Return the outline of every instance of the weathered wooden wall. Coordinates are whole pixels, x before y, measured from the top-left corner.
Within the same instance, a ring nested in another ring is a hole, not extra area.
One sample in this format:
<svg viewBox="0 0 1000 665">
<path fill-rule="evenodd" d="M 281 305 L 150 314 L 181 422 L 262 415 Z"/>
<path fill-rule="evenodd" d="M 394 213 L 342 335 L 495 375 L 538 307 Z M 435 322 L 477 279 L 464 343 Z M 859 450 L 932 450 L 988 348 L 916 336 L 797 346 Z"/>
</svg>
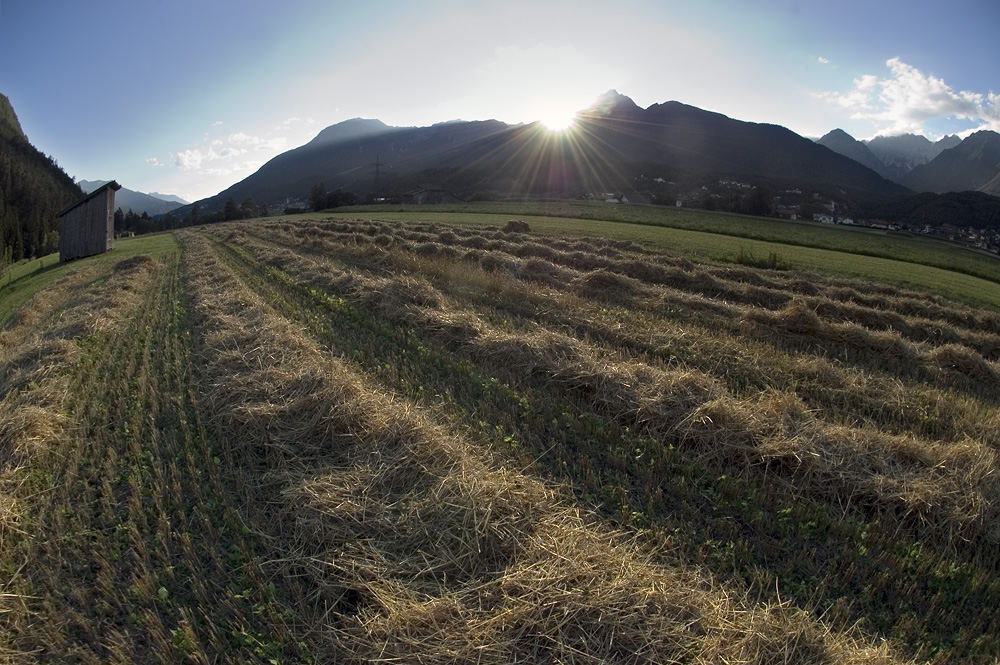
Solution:
<svg viewBox="0 0 1000 665">
<path fill-rule="evenodd" d="M 60 220 L 59 243 L 60 260 L 64 261 L 105 252 L 114 247 L 114 220 L 113 216 L 115 191 L 109 187 L 92 198 L 87 199 L 77 206 L 64 214 Z"/>
</svg>

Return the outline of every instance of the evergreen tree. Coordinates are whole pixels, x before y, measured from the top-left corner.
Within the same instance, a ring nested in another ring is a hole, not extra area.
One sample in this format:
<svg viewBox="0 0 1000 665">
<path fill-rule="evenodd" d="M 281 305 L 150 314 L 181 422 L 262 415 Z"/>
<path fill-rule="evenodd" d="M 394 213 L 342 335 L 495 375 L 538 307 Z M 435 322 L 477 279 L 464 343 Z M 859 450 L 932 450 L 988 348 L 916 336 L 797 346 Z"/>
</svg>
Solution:
<svg viewBox="0 0 1000 665">
<path fill-rule="evenodd" d="M 310 207 L 315 211 L 320 211 L 325 207 L 326 199 L 326 193 L 324 185 L 320 184 L 316 184 L 311 189 L 309 197 Z"/>
<path fill-rule="evenodd" d="M 231 220 L 238 219 L 239 215 L 235 202 L 231 197 L 225 203 L 223 214 L 223 220 L 227 221 Z"/>
<path fill-rule="evenodd" d="M 20 131 L 16 118 L 5 97 L 0 94 L 0 107 L 15 121 L 0 123 L 0 251 L 5 255 L 8 247 L 12 261 L 35 257 L 58 248 L 58 212 L 83 197 L 83 192 L 50 156 L 46 156 L 31 145 Z"/>
</svg>

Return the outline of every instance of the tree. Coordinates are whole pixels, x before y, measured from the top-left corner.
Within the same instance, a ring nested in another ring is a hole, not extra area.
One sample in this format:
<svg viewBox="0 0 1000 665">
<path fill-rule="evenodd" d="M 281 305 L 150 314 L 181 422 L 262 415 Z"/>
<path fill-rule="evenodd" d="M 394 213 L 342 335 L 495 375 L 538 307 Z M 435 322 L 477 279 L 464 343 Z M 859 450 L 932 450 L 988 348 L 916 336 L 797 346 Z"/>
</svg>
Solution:
<svg viewBox="0 0 1000 665">
<path fill-rule="evenodd" d="M 242 203 L 239 210 L 240 218 L 244 219 L 248 219 L 256 216 L 257 208 L 253 201 L 252 197 L 247 197 Z"/>
<path fill-rule="evenodd" d="M 357 203 L 357 196 L 352 192 L 338 188 L 325 196 L 324 208 L 330 208 L 348 205 L 353 205 Z"/>
<path fill-rule="evenodd" d="M 235 202 L 231 197 L 225 203 L 223 215 L 223 220 L 227 221 L 237 219 L 239 215 Z"/>
<path fill-rule="evenodd" d="M 773 206 L 772 204 L 773 196 L 761 186 L 756 186 L 753 191 L 742 203 L 740 212 L 751 215 L 766 216 L 773 213 Z"/>
<path fill-rule="evenodd" d="M 309 197 L 310 207 L 315 211 L 321 210 L 325 207 L 326 201 L 326 192 L 323 184 L 316 184 L 311 188 Z"/>
</svg>

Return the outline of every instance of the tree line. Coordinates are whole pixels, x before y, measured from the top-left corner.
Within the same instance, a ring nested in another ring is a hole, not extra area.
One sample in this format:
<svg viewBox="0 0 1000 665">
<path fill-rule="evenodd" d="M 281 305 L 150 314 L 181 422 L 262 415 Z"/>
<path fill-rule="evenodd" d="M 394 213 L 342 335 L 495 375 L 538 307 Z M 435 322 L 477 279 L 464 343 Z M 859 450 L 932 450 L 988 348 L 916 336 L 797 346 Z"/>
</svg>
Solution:
<svg viewBox="0 0 1000 665">
<path fill-rule="evenodd" d="M 48 254 L 58 249 L 58 212 L 84 196 L 83 192 L 52 158 L 41 153 L 20 135 L 4 134 L 0 136 L 0 259 L 4 260 L 0 269 L 11 263 Z"/>
<path fill-rule="evenodd" d="M 114 214 L 115 234 L 120 235 L 133 233 L 137 235 L 203 224 L 267 216 L 268 210 L 266 205 L 258 205 L 248 196 L 238 207 L 232 197 L 226 201 L 222 210 L 204 214 L 198 204 L 192 204 L 185 215 L 179 216 L 168 213 L 158 220 L 151 217 L 145 211 L 140 214 L 130 210 L 126 212 L 119 207 Z"/>
<path fill-rule="evenodd" d="M 357 195 L 352 192 L 338 188 L 327 193 L 323 184 L 315 184 L 310 191 L 309 202 L 312 210 L 317 211 L 337 207 L 357 204 L 358 200 Z"/>
</svg>

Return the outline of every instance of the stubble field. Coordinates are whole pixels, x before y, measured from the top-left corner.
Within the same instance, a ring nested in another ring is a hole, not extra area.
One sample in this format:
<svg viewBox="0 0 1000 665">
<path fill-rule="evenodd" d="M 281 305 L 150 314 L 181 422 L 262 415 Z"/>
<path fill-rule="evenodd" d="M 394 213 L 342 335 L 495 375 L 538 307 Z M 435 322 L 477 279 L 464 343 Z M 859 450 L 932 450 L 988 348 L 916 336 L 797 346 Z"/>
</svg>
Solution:
<svg viewBox="0 0 1000 665">
<path fill-rule="evenodd" d="M 412 221 L 309 219 L 242 222 L 185 230 L 147 254 L 67 264 L 18 311 L 0 336 L 0 560 L 5 582 L 0 608 L 0 653 L 13 662 L 317 662 L 804 663 L 991 662 L 1000 655 L 1000 480 L 995 472 L 1000 435 L 1000 314 L 894 286 L 815 274 L 702 264 L 625 240 L 557 236 Z"/>
</svg>

